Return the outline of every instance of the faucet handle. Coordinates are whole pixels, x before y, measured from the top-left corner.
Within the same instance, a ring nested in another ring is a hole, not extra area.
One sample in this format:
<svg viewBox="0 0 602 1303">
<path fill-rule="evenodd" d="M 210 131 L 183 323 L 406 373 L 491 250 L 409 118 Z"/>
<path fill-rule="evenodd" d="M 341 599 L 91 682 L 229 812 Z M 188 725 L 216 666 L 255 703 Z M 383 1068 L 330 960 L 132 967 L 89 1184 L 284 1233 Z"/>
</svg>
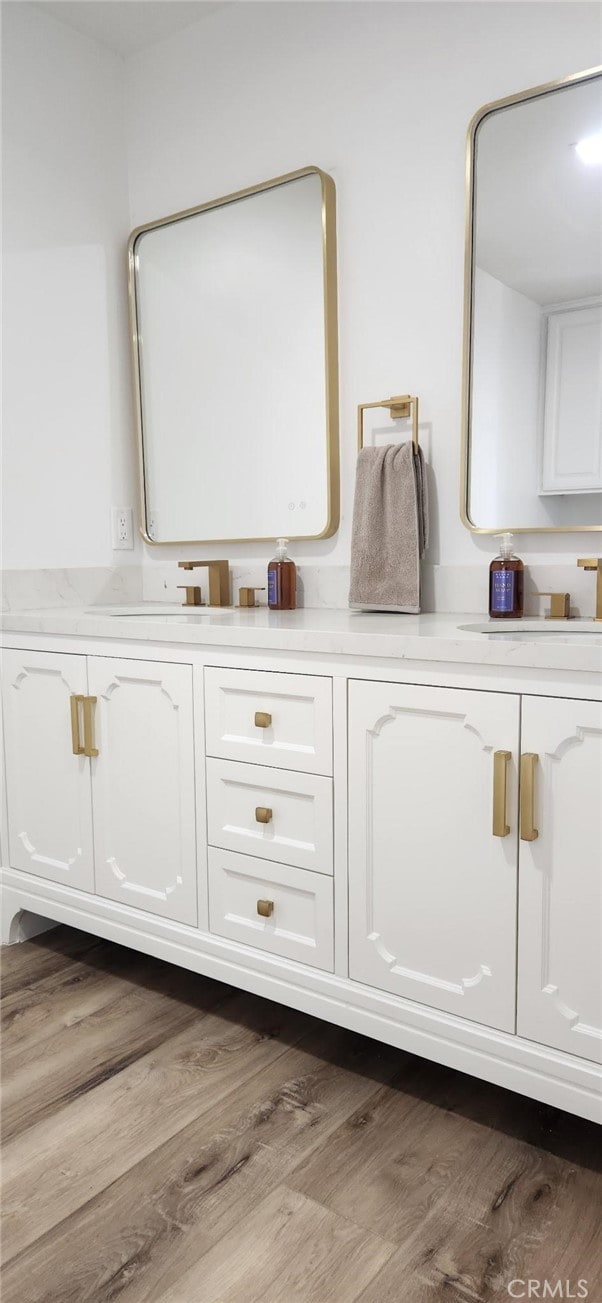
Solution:
<svg viewBox="0 0 602 1303">
<path fill-rule="evenodd" d="M 239 588 L 239 606 L 248 608 L 258 606 L 259 604 L 255 599 L 255 593 L 265 591 L 265 587 L 250 587 L 244 586 Z"/>
<path fill-rule="evenodd" d="M 201 590 L 200 586 L 184 585 L 177 585 L 178 588 L 184 590 L 186 595 L 185 601 L 181 604 L 184 606 L 203 606 Z"/>
<path fill-rule="evenodd" d="M 570 617 L 570 594 L 566 592 L 537 591 L 534 595 L 538 597 L 551 597 L 550 609 L 545 618 L 553 620 L 568 620 Z"/>
</svg>

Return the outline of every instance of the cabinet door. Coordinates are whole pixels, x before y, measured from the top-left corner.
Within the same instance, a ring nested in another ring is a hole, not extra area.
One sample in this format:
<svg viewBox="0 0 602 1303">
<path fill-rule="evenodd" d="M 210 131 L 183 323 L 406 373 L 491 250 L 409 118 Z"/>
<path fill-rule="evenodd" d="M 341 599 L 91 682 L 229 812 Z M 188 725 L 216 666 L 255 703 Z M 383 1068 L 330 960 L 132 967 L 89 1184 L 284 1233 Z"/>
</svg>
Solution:
<svg viewBox="0 0 602 1303">
<path fill-rule="evenodd" d="M 349 701 L 350 917 L 350 977 L 396 994 L 508 1031 L 514 1031 L 515 1011 L 517 861 L 516 774 L 519 728 L 519 698 L 495 693 L 389 684 L 352 682 Z M 493 836 L 494 769 L 494 752 L 510 751 L 507 768 L 506 836 Z"/>
<path fill-rule="evenodd" d="M 602 705 L 593 702 L 525 697 L 523 701 L 521 751 L 539 756 L 534 769 L 533 823 L 539 835 L 533 841 L 520 840 L 519 865 L 519 952 L 518 1033 L 528 1038 L 597 1061 L 602 1043 Z"/>
<path fill-rule="evenodd" d="M 9 864 L 14 868 L 88 891 L 94 891 L 92 819 L 89 758 L 75 754 L 71 722 L 71 697 L 87 694 L 86 657 L 75 655 L 7 650 L 3 654 L 3 700 L 5 732 Z"/>
<path fill-rule="evenodd" d="M 602 306 L 598 303 L 578 308 L 573 307 L 548 314 L 548 331 L 543 444 L 542 493 L 565 494 L 599 492 L 602 487 L 602 441 L 600 435 L 602 416 Z"/>
<path fill-rule="evenodd" d="M 93 657 L 89 659 L 89 690 L 97 699 L 95 714 L 97 758 L 92 760 L 96 889 L 98 894 L 179 921 L 196 924 L 196 856 L 193 743 L 192 671 L 188 666 Z"/>
</svg>

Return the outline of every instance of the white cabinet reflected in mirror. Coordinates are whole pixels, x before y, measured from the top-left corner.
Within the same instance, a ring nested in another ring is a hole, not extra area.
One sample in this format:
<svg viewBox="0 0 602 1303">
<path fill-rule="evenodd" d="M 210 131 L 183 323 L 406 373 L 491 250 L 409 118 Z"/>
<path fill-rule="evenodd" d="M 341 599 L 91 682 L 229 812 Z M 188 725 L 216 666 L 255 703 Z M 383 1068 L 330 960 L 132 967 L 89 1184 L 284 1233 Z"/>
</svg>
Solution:
<svg viewBox="0 0 602 1303">
<path fill-rule="evenodd" d="M 602 528 L 602 72 L 595 70 L 550 87 L 542 87 L 488 106 L 477 114 L 469 131 L 467 255 L 465 319 L 463 521 L 477 531 Z"/>
<path fill-rule="evenodd" d="M 142 531 L 148 542 L 166 543 L 327 537 L 337 530 L 339 512 L 335 189 L 333 180 L 318 169 L 309 168 L 137 229 L 130 238 L 130 302 L 141 465 Z"/>
</svg>

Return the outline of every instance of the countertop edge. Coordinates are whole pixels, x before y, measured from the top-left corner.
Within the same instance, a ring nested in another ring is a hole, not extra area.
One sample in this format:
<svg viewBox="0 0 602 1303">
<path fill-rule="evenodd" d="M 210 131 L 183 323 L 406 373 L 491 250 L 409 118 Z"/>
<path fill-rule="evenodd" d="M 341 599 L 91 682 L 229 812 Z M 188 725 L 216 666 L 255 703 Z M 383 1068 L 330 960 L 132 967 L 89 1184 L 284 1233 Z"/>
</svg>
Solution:
<svg viewBox="0 0 602 1303">
<path fill-rule="evenodd" d="M 170 624 L 163 612 L 155 610 L 144 616 L 114 618 L 117 608 L 107 609 L 56 608 L 51 610 L 5 611 L 0 620 L 0 634 L 28 634 L 83 639 L 88 638 L 119 642 L 150 642 L 181 647 L 226 647 L 235 650 L 254 650 L 411 661 L 442 662 L 491 667 L 602 674 L 602 638 L 587 646 L 553 641 L 553 634 L 539 643 L 539 634 L 526 641 L 502 633 L 491 635 L 463 631 L 461 625 L 484 618 L 472 615 L 451 615 L 397 616 L 317 609 L 278 614 L 275 619 L 264 607 L 249 615 L 217 613 L 204 616 L 198 624 Z"/>
</svg>

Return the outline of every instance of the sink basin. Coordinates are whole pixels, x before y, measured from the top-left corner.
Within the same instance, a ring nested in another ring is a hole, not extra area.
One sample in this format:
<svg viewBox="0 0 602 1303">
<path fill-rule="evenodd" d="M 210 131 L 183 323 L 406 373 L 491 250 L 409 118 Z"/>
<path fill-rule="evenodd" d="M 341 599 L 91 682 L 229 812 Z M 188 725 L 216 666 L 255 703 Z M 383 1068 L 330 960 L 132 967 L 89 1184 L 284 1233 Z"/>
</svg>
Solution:
<svg viewBox="0 0 602 1303">
<path fill-rule="evenodd" d="M 167 617 L 171 618 L 190 619 L 204 618 L 217 615 L 233 615 L 234 608 L 202 606 L 190 606 L 148 603 L 129 607 L 98 608 L 90 608 L 90 613 L 97 614 L 103 614 L 118 619 L 142 618 L 154 619 Z"/>
<path fill-rule="evenodd" d="M 463 631 L 480 633 L 492 636 L 509 636 L 532 639 L 536 637 L 555 635 L 571 638 L 580 635 L 597 635 L 602 639 L 602 622 L 587 619 L 553 620 L 543 618 L 535 619 L 523 619 L 517 620 L 492 620 L 482 623 L 469 624 L 460 626 Z"/>
</svg>

